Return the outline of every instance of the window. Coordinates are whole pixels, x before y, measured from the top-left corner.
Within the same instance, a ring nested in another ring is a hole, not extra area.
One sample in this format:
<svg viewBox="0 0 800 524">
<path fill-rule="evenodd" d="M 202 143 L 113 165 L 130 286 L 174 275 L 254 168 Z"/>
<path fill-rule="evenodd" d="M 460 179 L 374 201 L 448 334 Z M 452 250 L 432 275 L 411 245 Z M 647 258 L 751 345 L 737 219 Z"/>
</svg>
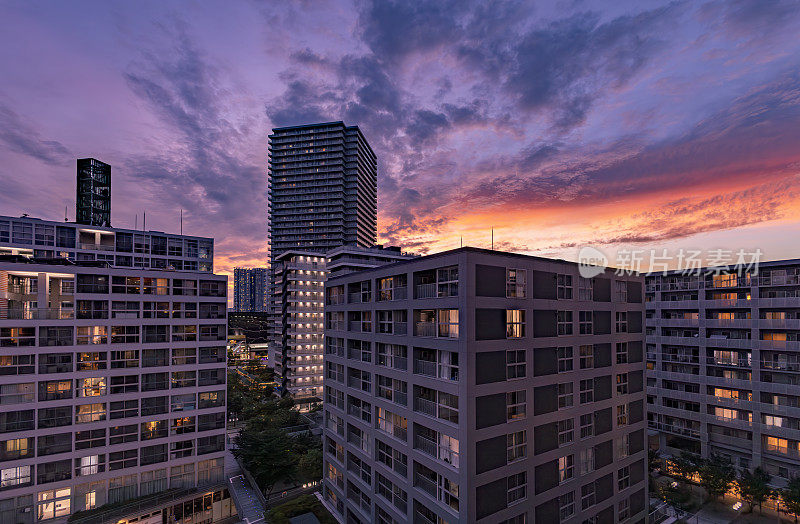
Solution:
<svg viewBox="0 0 800 524">
<path fill-rule="evenodd" d="M 617 406 L 617 426 L 623 426 L 627 425 L 628 421 L 628 417 L 627 406 L 626 404 L 622 404 Z"/>
<path fill-rule="evenodd" d="M 112 402 L 110 404 L 110 418 L 113 419 L 137 417 L 138 415 L 138 399 L 132 399 L 132 400 Z"/>
<path fill-rule="evenodd" d="M 507 462 L 511 463 L 524 458 L 527 456 L 527 432 L 525 430 L 513 433 L 507 435 Z"/>
<path fill-rule="evenodd" d="M 567 419 L 558 421 L 557 425 L 558 429 L 558 440 L 559 446 L 566 445 L 572 443 L 574 439 L 574 419 Z"/>
<path fill-rule="evenodd" d="M 506 350 L 506 360 L 507 378 L 508 380 L 520 378 L 524 378 L 526 374 L 525 350 Z"/>
<path fill-rule="evenodd" d="M 616 302 L 627 302 L 627 281 L 614 280 L 614 298 Z"/>
<path fill-rule="evenodd" d="M 111 369 L 116 369 L 135 368 L 139 367 L 139 350 L 125 350 L 123 351 L 111 351 Z M 138 333 L 138 326 L 132 326 L 137 328 L 136 329 Z"/>
<path fill-rule="evenodd" d="M 179 412 L 195 410 L 196 408 L 196 399 L 194 393 L 190 393 L 188 394 L 172 395 L 171 400 L 171 412 Z"/>
<path fill-rule="evenodd" d="M 589 334 L 593 333 L 593 311 L 579 311 L 579 333 L 582 335 Z"/>
<path fill-rule="evenodd" d="M 132 467 L 136 467 L 138 455 L 137 449 L 132 449 L 128 450 L 125 450 L 109 453 L 109 470 L 112 471 L 114 470 Z"/>
<path fill-rule="evenodd" d="M 525 298 L 526 282 L 526 270 L 522 269 L 506 269 L 506 288 L 507 292 L 506 294 L 507 298 Z"/>
<path fill-rule="evenodd" d="M 50 428 L 72 425 L 72 406 L 61 406 L 63 407 L 38 409 L 38 428 Z"/>
<path fill-rule="evenodd" d="M 572 327 L 573 318 L 572 311 L 557 311 L 557 331 L 558 335 L 571 335 L 573 332 L 573 325 Z"/>
<path fill-rule="evenodd" d="M 621 491 L 629 487 L 630 483 L 630 469 L 628 465 L 624 467 L 619 469 L 618 472 L 618 490 Z"/>
<path fill-rule="evenodd" d="M 118 343 L 125 344 L 134 344 L 139 343 L 139 326 L 111 326 L 111 343 L 114 344 Z"/>
<path fill-rule="evenodd" d="M 9 405 L 30 402 L 34 402 L 35 392 L 34 383 L 18 383 L 16 384 L 10 384 L 0 385 L 0 405 Z M 71 386 L 71 382 L 67 381 L 66 390 L 62 381 L 54 381 L 52 382 L 40 382 L 40 394 L 39 401 L 44 400 L 67 399 L 72 397 Z M 42 398 L 41 393 L 43 383 L 44 385 L 57 384 L 52 386 L 54 389 L 53 398 Z"/>
<path fill-rule="evenodd" d="M 456 309 L 437 309 L 438 329 L 438 337 L 447 338 L 459 338 L 459 311 Z"/>
<path fill-rule="evenodd" d="M 72 471 L 72 460 L 68 459 L 46 463 L 39 462 L 37 465 L 37 484 L 41 484 L 53 482 L 57 482 L 70 479 Z"/>
<path fill-rule="evenodd" d="M 218 407 L 222 407 L 225 403 L 225 390 L 220 391 L 204 392 L 198 394 L 198 405 L 199 409 Z"/>
<path fill-rule="evenodd" d="M 624 364 L 628 362 L 628 342 L 622 342 L 620 343 L 616 343 L 616 360 L 617 364 Z"/>
<path fill-rule="evenodd" d="M 628 457 L 630 454 L 630 439 L 628 434 L 626 434 L 616 439 L 617 457 L 618 460 Z"/>
<path fill-rule="evenodd" d="M 172 388 L 192 387 L 196 387 L 196 371 L 177 371 L 172 373 Z"/>
<path fill-rule="evenodd" d="M 144 447 L 140 449 L 140 465 L 145 466 L 151 464 L 163 462 L 167 461 L 167 448 L 165 443 L 152 446 Z"/>
<path fill-rule="evenodd" d="M 131 442 L 136 442 L 139 437 L 138 424 L 129 424 L 131 425 L 115 426 L 111 427 L 109 431 L 109 444 L 114 445 Z"/>
<path fill-rule="evenodd" d="M 376 439 L 376 456 L 377 460 L 383 463 L 389 468 L 394 470 L 404 477 L 407 475 L 407 456 L 404 454 L 379 440 Z"/>
<path fill-rule="evenodd" d="M 527 483 L 526 472 L 522 472 L 517 474 L 509 476 L 507 479 L 507 503 L 510 505 L 526 499 L 526 493 Z"/>
<path fill-rule="evenodd" d="M 588 278 L 579 277 L 578 280 L 579 300 L 588 301 L 593 301 L 593 291 L 592 280 Z"/>
<path fill-rule="evenodd" d="M 521 338 L 525 336 L 525 310 L 506 310 L 506 338 Z"/>
<path fill-rule="evenodd" d="M 629 518 L 630 516 L 629 499 L 626 498 L 620 501 L 618 507 L 618 522 L 622 522 Z"/>
<path fill-rule="evenodd" d="M 594 448 L 590 446 L 581 450 L 579 454 L 580 467 L 580 471 L 581 475 L 594 471 Z"/>
<path fill-rule="evenodd" d="M 31 466 L 20 466 L 3 469 L 0 469 L 0 489 L 5 489 L 33 484 L 32 483 L 31 470 Z"/>
<path fill-rule="evenodd" d="M 570 381 L 570 383 L 564 383 L 558 384 L 558 403 L 559 409 L 563 409 L 568 408 L 573 406 L 573 385 Z"/>
<path fill-rule="evenodd" d="M 24 438 L 11 439 L 3 441 L 0 441 L 0 461 L 14 460 L 32 457 L 34 454 L 34 437 L 22 437 Z"/>
<path fill-rule="evenodd" d="M 185 365 L 196 364 L 197 360 L 196 355 L 196 348 L 172 348 L 172 366 Z"/>
<path fill-rule="evenodd" d="M 141 367 L 154 367 L 169 366 L 169 349 L 144 349 L 142 352 L 142 356 Z"/>
<path fill-rule="evenodd" d="M 594 367 L 593 358 L 593 345 L 589 344 L 579 346 L 580 364 L 580 369 L 589 369 Z"/>
<path fill-rule="evenodd" d="M 106 344 L 108 341 L 106 326 L 78 326 L 76 334 L 76 345 L 89 345 Z"/>
<path fill-rule="evenodd" d="M 75 407 L 75 424 L 96 422 L 101 421 L 106 419 L 106 405 L 103 403 L 97 403 L 95 404 L 91 404 L 79 405 Z"/>
<path fill-rule="evenodd" d="M 579 399 L 581 404 L 590 403 L 594 401 L 593 395 L 594 391 L 594 384 L 593 379 L 585 379 L 579 381 Z"/>
<path fill-rule="evenodd" d="M 580 416 L 580 435 L 582 439 L 590 437 L 594 435 L 593 428 L 593 413 L 589 413 Z"/>
<path fill-rule="evenodd" d="M 595 482 L 591 482 L 581 487 L 581 509 L 584 510 L 592 506 L 596 503 L 595 498 Z"/>
<path fill-rule="evenodd" d="M 95 429 L 97 430 L 79 431 L 75 433 L 75 449 L 78 450 L 99 447 L 105 447 L 106 443 L 106 429 Z"/>
<path fill-rule="evenodd" d="M 85 476 L 97 474 L 105 471 L 105 454 L 100 455 L 92 455 L 78 458 L 74 458 L 75 476 Z"/>
<path fill-rule="evenodd" d="M 143 392 L 169 389 L 169 375 L 165 372 L 160 373 L 148 373 L 141 375 L 141 391 Z"/>
<path fill-rule="evenodd" d="M 623 395 L 628 393 L 628 374 L 626 373 L 616 374 L 617 395 Z"/>
<path fill-rule="evenodd" d="M 37 507 L 37 521 L 45 520 L 70 516 L 71 510 L 71 488 L 61 488 L 61 489 L 42 491 L 38 492 Z"/>
<path fill-rule="evenodd" d="M 110 394 L 118 394 L 135 392 L 139 391 L 139 375 L 128 375 L 126 376 L 112 376 L 110 380 Z"/>
<path fill-rule="evenodd" d="M 573 371 L 573 347 L 568 346 L 566 347 L 557 347 L 558 365 L 558 371 L 561 372 Z"/>
<path fill-rule="evenodd" d="M 559 483 L 562 483 L 571 479 L 574 477 L 574 455 L 567 455 L 558 458 Z"/>
<path fill-rule="evenodd" d="M 615 312 L 616 324 L 616 333 L 622 333 L 627 332 L 627 312 Z"/>
<path fill-rule="evenodd" d="M 506 392 L 507 412 L 507 420 L 525 419 L 526 415 L 526 391 L 520 390 L 521 391 Z"/>
<path fill-rule="evenodd" d="M 572 299 L 573 295 L 572 282 L 572 276 L 565 274 L 557 274 L 557 295 L 558 299 Z"/>
<path fill-rule="evenodd" d="M 105 369 L 107 368 L 107 358 L 108 356 L 107 352 L 81 352 L 77 354 L 77 371 L 93 371 Z"/>
<path fill-rule="evenodd" d="M 141 399 L 141 416 L 149 416 L 159 414 L 163 414 L 169 412 L 169 398 L 166 396 L 162 396 L 158 397 L 147 397 Z"/>
<path fill-rule="evenodd" d="M 564 494 L 559 497 L 559 509 L 560 521 L 563 522 L 574 514 L 575 510 L 575 506 L 574 501 L 575 500 L 574 491 L 569 492 Z"/>
<path fill-rule="evenodd" d="M 438 297 L 452 297 L 458 295 L 458 269 L 457 265 L 452 267 L 444 268 L 440 268 L 436 270 L 437 286 L 437 293 Z"/>
<path fill-rule="evenodd" d="M 72 451 L 72 433 L 62 433 L 60 434 L 43 435 L 38 437 L 37 448 L 37 457 L 61 453 L 70 452 Z"/>
</svg>

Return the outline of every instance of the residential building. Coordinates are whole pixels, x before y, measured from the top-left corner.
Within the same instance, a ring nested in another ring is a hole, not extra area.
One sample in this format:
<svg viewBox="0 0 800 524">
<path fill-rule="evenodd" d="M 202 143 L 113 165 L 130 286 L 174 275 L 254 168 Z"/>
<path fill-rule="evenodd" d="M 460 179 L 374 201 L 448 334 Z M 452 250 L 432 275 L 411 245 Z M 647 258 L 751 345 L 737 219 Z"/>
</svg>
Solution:
<svg viewBox="0 0 800 524">
<path fill-rule="evenodd" d="M 667 456 L 689 451 L 705 456 L 718 455 L 728 458 L 739 469 L 765 468 L 778 483 L 800 475 L 800 319 L 800 259 L 760 263 L 757 272 L 720 268 L 705 269 L 689 274 L 678 272 L 648 276 L 646 286 L 646 340 L 648 423 L 653 441 Z"/>
<path fill-rule="evenodd" d="M 224 488 L 226 352 L 226 277 L 194 271 L 173 271 L 110 267 L 103 262 L 29 258 L 18 255 L 5 255 L 0 258 L 0 384 L 4 409 L 0 415 L 0 490 L 0 509 L 19 512 L 14 522 L 62 521 L 70 514 L 175 488 L 189 498 L 203 495 L 202 489 Z"/>
<path fill-rule="evenodd" d="M 267 301 L 269 285 L 269 277 L 268 268 L 244 268 L 238 267 L 234 269 L 234 312 L 246 313 L 261 312 L 267 311 Z"/>
<path fill-rule="evenodd" d="M 355 246 L 341 246 L 331 250 L 326 254 L 292 250 L 286 251 L 277 257 L 273 265 L 275 280 L 272 297 L 273 323 L 269 360 L 280 380 L 282 391 L 295 399 L 302 411 L 321 401 L 323 369 L 322 365 L 324 348 L 323 331 L 324 283 L 329 273 L 340 275 L 365 268 L 378 266 L 408 259 L 414 256 L 401 252 L 399 248 L 377 246 L 373 248 L 363 248 Z"/>
<path fill-rule="evenodd" d="M 272 262 L 287 249 L 322 253 L 345 244 L 366 247 L 376 244 L 377 216 L 377 158 L 365 138 L 357 126 L 346 126 L 342 121 L 277 128 L 269 137 L 269 214 L 270 252 Z"/>
<path fill-rule="evenodd" d="M 76 221 L 77 223 L 92 226 L 111 227 L 111 166 L 94 158 L 77 159 Z"/>
<path fill-rule="evenodd" d="M 614 275 L 611 269 L 591 279 L 582 278 L 575 263 L 474 248 L 462 248 L 328 279 L 326 283 L 324 409 L 324 502 L 341 522 L 418 523 L 645 522 L 647 510 L 644 393 L 643 277 Z"/>
<path fill-rule="evenodd" d="M 158 232 L 94 226 L 78 223 L 48 221 L 35 218 L 0 216 L 0 254 L 16 254 L 39 259 L 59 257 L 78 262 L 98 261 L 107 263 L 114 267 L 140 269 L 151 269 L 164 271 L 183 270 L 205 273 L 213 273 L 213 239 L 209 238 Z"/>
</svg>

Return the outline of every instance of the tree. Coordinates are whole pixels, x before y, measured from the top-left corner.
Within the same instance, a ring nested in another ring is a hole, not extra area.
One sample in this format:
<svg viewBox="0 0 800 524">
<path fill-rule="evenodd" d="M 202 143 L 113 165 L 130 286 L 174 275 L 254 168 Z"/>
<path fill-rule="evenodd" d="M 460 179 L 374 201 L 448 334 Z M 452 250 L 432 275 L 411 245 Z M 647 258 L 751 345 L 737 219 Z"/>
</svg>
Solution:
<svg viewBox="0 0 800 524">
<path fill-rule="evenodd" d="M 744 470 L 739 476 L 736 481 L 737 488 L 743 501 L 747 502 L 749 506 L 749 512 L 752 512 L 754 505 L 758 505 L 760 513 L 764 501 L 768 499 L 773 494 L 773 490 L 770 488 L 769 484 L 771 477 L 766 471 L 758 466 L 754 471 Z"/>
<path fill-rule="evenodd" d="M 304 482 L 310 482 L 319 481 L 323 475 L 323 452 L 321 446 L 309 449 L 303 454 L 299 458 L 297 467 L 300 480 Z"/>
<path fill-rule="evenodd" d="M 659 470 L 662 463 L 660 455 L 658 450 L 652 449 L 648 449 L 648 472 L 652 473 Z"/>
<path fill-rule="evenodd" d="M 292 452 L 293 441 L 286 432 L 276 427 L 264 427 L 248 422 L 235 439 L 235 447 L 231 452 L 240 460 L 262 489 L 268 499 L 277 482 L 292 480 L 296 476 L 297 464 L 297 455 Z"/>
<path fill-rule="evenodd" d="M 711 499 L 716 499 L 728 491 L 736 477 L 736 471 L 729 461 L 717 455 L 713 455 L 703 462 L 698 469 L 701 485 Z"/>
<path fill-rule="evenodd" d="M 672 470 L 680 477 L 684 480 L 690 480 L 699 468 L 699 462 L 696 456 L 687 452 L 682 452 L 680 456 L 669 459 Z"/>
<path fill-rule="evenodd" d="M 659 487 L 657 491 L 658 496 L 673 510 L 676 519 L 680 520 L 686 512 L 687 506 L 691 499 L 691 492 L 688 490 L 681 487 L 673 487 L 671 482 Z"/>
<path fill-rule="evenodd" d="M 796 523 L 800 514 L 800 477 L 793 477 L 788 483 L 786 487 L 779 491 L 779 494 L 787 513 L 794 515 Z"/>
</svg>

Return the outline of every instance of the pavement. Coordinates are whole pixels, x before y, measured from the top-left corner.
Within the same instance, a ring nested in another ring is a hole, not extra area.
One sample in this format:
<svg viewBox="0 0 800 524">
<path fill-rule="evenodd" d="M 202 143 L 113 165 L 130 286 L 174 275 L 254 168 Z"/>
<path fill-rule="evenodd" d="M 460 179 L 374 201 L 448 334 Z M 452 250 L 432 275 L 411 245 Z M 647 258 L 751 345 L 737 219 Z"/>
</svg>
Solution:
<svg viewBox="0 0 800 524">
<path fill-rule="evenodd" d="M 264 517 L 265 508 L 260 499 L 257 492 L 258 487 L 253 487 L 243 474 L 231 452 L 227 450 L 225 459 L 226 469 L 226 475 L 229 480 L 229 488 L 242 523 L 248 524 L 265 523 Z"/>
</svg>

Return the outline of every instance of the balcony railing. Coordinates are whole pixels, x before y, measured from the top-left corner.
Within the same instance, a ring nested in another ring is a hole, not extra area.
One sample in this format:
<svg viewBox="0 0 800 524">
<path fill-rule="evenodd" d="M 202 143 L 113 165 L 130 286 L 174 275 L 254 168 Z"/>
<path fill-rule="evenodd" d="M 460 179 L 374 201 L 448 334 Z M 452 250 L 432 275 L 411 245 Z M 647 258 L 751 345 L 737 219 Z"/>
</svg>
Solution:
<svg viewBox="0 0 800 524">
<path fill-rule="evenodd" d="M 395 288 L 382 290 L 378 293 L 378 301 L 390 301 L 403 300 L 407 298 L 407 287 L 399 287 Z"/>
<path fill-rule="evenodd" d="M 345 302 L 345 297 L 342 293 L 338 295 L 329 295 L 326 300 L 327 304 L 332 305 L 337 305 L 344 304 Z"/>
<path fill-rule="evenodd" d="M 414 411 L 418 412 L 435 417 L 437 413 L 437 404 L 434 402 L 423 398 L 416 397 L 414 400 Z"/>
<path fill-rule="evenodd" d="M 437 489 L 436 482 L 418 473 L 415 473 L 414 477 L 414 485 L 419 487 L 429 494 L 434 498 L 437 498 Z"/>
<path fill-rule="evenodd" d="M 0 319 L 7 319 L 12 320 L 25 319 L 54 320 L 75 319 L 75 312 L 73 308 L 43 308 L 21 309 L 14 308 L 8 309 L 4 309 L 0 308 Z M 108 318 L 107 312 L 105 317 L 98 318 Z"/>
<path fill-rule="evenodd" d="M 115 245 L 100 244 L 90 243 L 79 243 L 79 248 L 84 250 L 115 251 Z"/>
<path fill-rule="evenodd" d="M 436 327 L 436 323 L 432 322 L 416 322 L 415 326 L 416 330 L 415 336 L 426 337 L 435 337 L 437 333 Z"/>
<path fill-rule="evenodd" d="M 437 377 L 437 366 L 436 362 L 427 361 L 414 359 L 414 373 L 417 374 L 433 377 Z"/>
<path fill-rule="evenodd" d="M 437 286 L 434 282 L 429 284 L 422 284 L 416 285 L 415 294 L 417 299 L 430 298 L 437 298 Z"/>
<path fill-rule="evenodd" d="M 447 464 L 457 468 L 459 467 L 459 454 L 458 452 L 446 447 L 438 445 L 436 442 L 421 435 L 415 435 L 414 447 L 430 456 L 438 459 Z"/>
</svg>

